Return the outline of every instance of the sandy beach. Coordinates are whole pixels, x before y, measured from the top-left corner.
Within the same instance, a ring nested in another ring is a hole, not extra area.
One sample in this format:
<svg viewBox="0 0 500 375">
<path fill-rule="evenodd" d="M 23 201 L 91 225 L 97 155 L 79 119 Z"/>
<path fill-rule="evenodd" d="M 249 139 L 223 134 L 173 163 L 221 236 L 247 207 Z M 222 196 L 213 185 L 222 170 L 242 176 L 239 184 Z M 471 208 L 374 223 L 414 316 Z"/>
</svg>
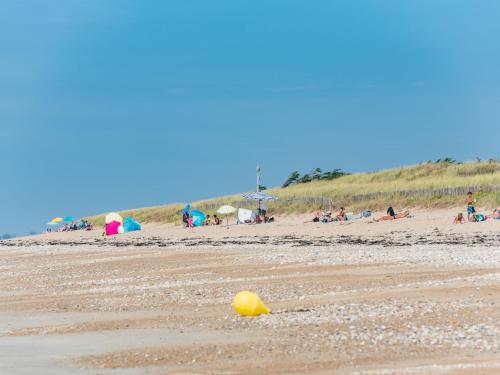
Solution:
<svg viewBox="0 0 500 375">
<path fill-rule="evenodd" d="M 332 374 L 500 374 L 500 220 L 458 225 L 451 224 L 456 208 L 431 211 L 415 211 L 413 218 L 389 222 L 371 223 L 366 219 L 347 224 L 304 223 L 310 216 L 279 217 L 276 223 L 261 225 L 235 225 L 189 229 L 165 225 L 146 225 L 144 231 L 103 239 L 100 231 L 57 233 L 0 242 L 0 374 Z M 238 316 L 231 307 L 232 298 L 240 290 L 255 290 L 273 311 L 270 315 L 248 318 Z"/>
</svg>

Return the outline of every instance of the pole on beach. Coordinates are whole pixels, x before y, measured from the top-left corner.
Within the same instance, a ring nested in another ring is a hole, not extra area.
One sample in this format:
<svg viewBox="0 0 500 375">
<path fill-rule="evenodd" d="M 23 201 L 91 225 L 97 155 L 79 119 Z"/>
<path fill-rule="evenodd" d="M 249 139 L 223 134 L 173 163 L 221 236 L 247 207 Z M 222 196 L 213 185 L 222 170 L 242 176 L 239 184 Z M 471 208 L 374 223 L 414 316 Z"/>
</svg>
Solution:
<svg viewBox="0 0 500 375">
<path fill-rule="evenodd" d="M 257 165 L 256 170 L 256 179 L 257 177 L 256 190 L 258 192 L 260 192 L 260 170 L 261 172 L 260 166 Z"/>
<path fill-rule="evenodd" d="M 256 175 L 257 181 L 256 192 L 260 192 L 260 172 L 261 170 L 259 165 L 257 165 L 256 170 Z M 261 206 L 261 202 L 259 199 L 259 203 L 258 207 L 259 211 L 259 216 L 260 214 Z"/>
</svg>

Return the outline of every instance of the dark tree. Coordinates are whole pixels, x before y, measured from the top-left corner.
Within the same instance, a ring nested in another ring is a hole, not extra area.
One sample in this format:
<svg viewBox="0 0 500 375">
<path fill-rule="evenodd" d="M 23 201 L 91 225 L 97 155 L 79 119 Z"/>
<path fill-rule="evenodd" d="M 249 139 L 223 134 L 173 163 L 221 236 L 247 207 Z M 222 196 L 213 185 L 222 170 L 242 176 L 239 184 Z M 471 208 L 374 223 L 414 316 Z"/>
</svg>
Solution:
<svg viewBox="0 0 500 375">
<path fill-rule="evenodd" d="M 282 187 L 285 188 L 293 184 L 298 183 L 301 177 L 299 172 L 298 171 L 294 171 L 294 173 L 293 171 L 284 183 L 283 183 Z"/>
<path fill-rule="evenodd" d="M 312 181 L 312 177 L 308 174 L 304 174 L 306 175 L 303 175 L 299 182 L 302 183 L 307 183 Z"/>
<path fill-rule="evenodd" d="M 312 180 L 320 180 L 322 177 L 322 170 L 320 168 L 316 168 L 311 172 Z"/>
</svg>

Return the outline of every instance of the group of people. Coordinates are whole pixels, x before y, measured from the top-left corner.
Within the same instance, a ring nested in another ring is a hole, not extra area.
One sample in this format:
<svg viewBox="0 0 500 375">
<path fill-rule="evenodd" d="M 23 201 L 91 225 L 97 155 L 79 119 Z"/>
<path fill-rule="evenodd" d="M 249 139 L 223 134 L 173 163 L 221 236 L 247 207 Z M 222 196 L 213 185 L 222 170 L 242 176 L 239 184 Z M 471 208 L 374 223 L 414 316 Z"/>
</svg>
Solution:
<svg viewBox="0 0 500 375">
<path fill-rule="evenodd" d="M 182 220 L 186 228 L 192 228 L 195 226 L 194 221 L 194 217 L 190 215 L 190 213 L 189 208 L 185 208 L 182 212 Z M 202 226 L 221 225 L 222 223 L 222 218 L 219 217 L 215 214 L 211 215 L 207 214 L 204 221 L 203 220 Z"/>
<path fill-rule="evenodd" d="M 320 222 L 324 223 L 337 222 L 342 222 L 357 219 L 369 217 L 371 216 L 371 211 L 368 210 L 364 211 L 355 217 L 348 215 L 344 207 L 340 207 L 339 211 L 334 214 L 330 211 L 324 211 L 318 210 L 311 222 Z M 392 206 L 387 209 L 386 215 L 379 218 L 372 219 L 375 221 L 382 221 L 399 219 L 406 218 L 410 216 L 410 212 L 406 210 L 396 213 Z"/>
<path fill-rule="evenodd" d="M 186 228 L 192 228 L 196 226 L 206 226 L 219 225 L 223 224 L 223 219 L 215 214 L 210 214 L 204 215 L 197 210 L 193 211 L 190 210 L 190 205 L 187 203 L 185 207 L 182 211 L 182 222 Z M 237 224 L 257 224 L 274 222 L 274 218 L 269 216 L 267 206 L 264 201 L 259 201 L 258 209 L 252 211 L 240 208 L 238 212 L 238 219 Z M 200 225 L 199 217 L 195 217 L 190 213 L 196 211 L 197 214 L 201 214 L 205 217 L 203 221 Z M 247 211 L 248 213 L 244 218 L 240 218 L 240 211 Z"/>
<path fill-rule="evenodd" d="M 494 219 L 500 219 L 500 208 L 493 209 L 491 215 L 476 212 L 475 204 L 477 201 L 474 197 L 472 192 L 467 192 L 466 202 L 467 219 L 462 212 L 458 213 L 453 222 L 455 224 L 462 224 L 466 222 L 479 222 Z M 334 214 L 330 211 L 323 211 L 319 210 L 316 212 L 312 222 L 319 222 L 326 223 L 339 221 L 341 222 L 351 219 L 346 213 L 344 207 L 340 207 L 339 211 Z M 400 212 L 396 212 L 393 207 L 389 207 L 386 212 L 386 215 L 382 216 L 383 217 L 373 219 L 374 222 L 401 219 L 411 217 L 409 210 L 404 210 Z M 361 217 L 367 217 L 364 212 L 358 216 Z"/>
<path fill-rule="evenodd" d="M 221 225 L 222 223 L 222 218 L 218 217 L 215 213 L 213 216 L 213 219 L 210 214 L 207 214 L 206 217 L 205 221 L 203 223 L 204 226 L 217 225 Z"/>
<path fill-rule="evenodd" d="M 339 211 L 334 214 L 330 211 L 323 211 L 319 210 L 316 212 L 314 217 L 312 221 L 314 222 L 318 222 L 327 223 L 337 221 L 347 221 L 348 219 L 344 207 L 341 207 Z"/>
<path fill-rule="evenodd" d="M 467 192 L 466 202 L 467 220 L 462 212 L 458 213 L 453 222 L 455 224 L 462 224 L 466 222 L 478 222 L 485 221 L 491 219 L 500 219 L 500 209 L 494 208 L 491 215 L 476 212 L 475 203 L 478 201 L 474 197 L 472 192 Z"/>
<path fill-rule="evenodd" d="M 51 228 L 47 228 L 46 233 L 55 232 L 66 232 L 70 231 L 83 230 L 88 231 L 92 230 L 92 225 L 89 221 L 85 219 L 82 219 L 78 222 L 73 222 L 64 224 L 53 230 Z"/>
<path fill-rule="evenodd" d="M 268 210 L 265 200 L 260 200 L 258 209 L 256 213 L 255 219 L 255 223 L 257 224 L 274 222 L 274 217 L 267 216 Z"/>
</svg>

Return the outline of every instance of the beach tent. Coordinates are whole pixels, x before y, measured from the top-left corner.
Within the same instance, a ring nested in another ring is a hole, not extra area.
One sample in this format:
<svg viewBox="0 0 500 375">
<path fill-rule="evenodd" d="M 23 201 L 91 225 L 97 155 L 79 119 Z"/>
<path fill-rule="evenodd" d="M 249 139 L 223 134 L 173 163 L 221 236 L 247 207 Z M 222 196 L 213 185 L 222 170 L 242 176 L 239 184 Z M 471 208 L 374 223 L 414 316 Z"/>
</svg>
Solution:
<svg viewBox="0 0 500 375">
<path fill-rule="evenodd" d="M 192 220 L 193 226 L 202 226 L 206 218 L 205 214 L 202 212 L 198 210 L 193 210 L 191 211 L 190 212 L 190 216 L 194 219 Z"/>
<path fill-rule="evenodd" d="M 121 227 L 121 223 L 117 221 L 113 221 L 111 222 L 106 224 L 105 231 L 107 236 L 115 235 L 120 233 L 120 232 L 119 228 Z"/>
<path fill-rule="evenodd" d="M 125 233 L 131 232 L 134 231 L 138 231 L 142 230 L 142 226 L 133 218 L 132 217 L 128 217 L 124 219 L 123 224 L 123 228 Z"/>
<path fill-rule="evenodd" d="M 123 223 L 123 218 L 118 214 L 113 212 L 106 215 L 105 219 L 105 223 L 107 224 L 112 222 L 115 221 L 119 222 L 120 224 Z"/>
<path fill-rule="evenodd" d="M 255 213 L 251 210 L 246 209 L 242 208 L 239 208 L 238 211 L 238 223 L 242 223 L 242 224 L 250 221 L 251 222 L 255 221 Z"/>
</svg>

